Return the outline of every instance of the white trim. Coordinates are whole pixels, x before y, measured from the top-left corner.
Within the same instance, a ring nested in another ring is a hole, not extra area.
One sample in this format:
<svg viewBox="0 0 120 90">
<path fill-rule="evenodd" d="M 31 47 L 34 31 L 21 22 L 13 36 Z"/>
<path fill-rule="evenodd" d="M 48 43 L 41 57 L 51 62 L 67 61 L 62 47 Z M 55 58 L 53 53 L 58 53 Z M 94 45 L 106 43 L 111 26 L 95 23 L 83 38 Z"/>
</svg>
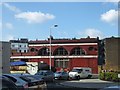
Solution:
<svg viewBox="0 0 120 90">
<path fill-rule="evenodd" d="M 99 56 L 95 55 L 86 55 L 82 56 L 51 56 L 51 58 L 97 58 Z M 50 58 L 50 56 L 11 56 L 11 59 L 25 59 L 38 58 Z"/>
<path fill-rule="evenodd" d="M 97 45 L 97 43 L 70 43 L 68 44 L 51 44 L 53 46 L 60 46 L 73 45 Z M 50 44 L 33 44 L 29 44 L 29 46 L 50 46 Z"/>
<path fill-rule="evenodd" d="M 69 59 L 55 59 L 55 61 L 69 61 Z"/>
</svg>

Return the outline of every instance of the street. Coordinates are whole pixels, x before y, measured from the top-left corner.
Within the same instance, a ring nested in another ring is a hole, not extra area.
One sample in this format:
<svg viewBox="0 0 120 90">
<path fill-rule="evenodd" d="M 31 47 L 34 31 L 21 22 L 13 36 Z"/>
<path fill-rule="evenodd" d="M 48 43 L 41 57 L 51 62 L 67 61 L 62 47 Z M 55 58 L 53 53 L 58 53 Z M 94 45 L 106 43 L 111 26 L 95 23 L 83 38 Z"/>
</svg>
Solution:
<svg viewBox="0 0 120 90">
<path fill-rule="evenodd" d="M 47 85 L 47 90 L 60 90 L 64 89 L 75 90 L 97 90 L 99 89 L 94 89 L 82 88 L 78 88 L 74 87 L 70 86 L 72 87 L 63 85 L 59 84 L 66 81 L 65 80 L 56 80 L 53 82 L 48 82 Z"/>
<path fill-rule="evenodd" d="M 52 89 L 61 88 L 68 88 L 68 87 L 61 85 L 60 86 L 60 82 L 65 82 L 63 81 L 62 81 L 58 80 L 60 81 L 48 82 L 47 85 L 48 90 L 52 88 Z"/>
</svg>

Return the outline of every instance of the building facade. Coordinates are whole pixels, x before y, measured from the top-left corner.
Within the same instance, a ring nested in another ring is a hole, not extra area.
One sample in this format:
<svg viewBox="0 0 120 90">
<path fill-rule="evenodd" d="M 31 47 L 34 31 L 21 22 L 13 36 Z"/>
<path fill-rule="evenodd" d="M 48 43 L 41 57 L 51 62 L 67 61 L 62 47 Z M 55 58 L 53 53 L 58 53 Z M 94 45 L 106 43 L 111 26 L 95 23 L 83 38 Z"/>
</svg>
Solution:
<svg viewBox="0 0 120 90">
<path fill-rule="evenodd" d="M 109 70 L 107 71 L 111 70 L 116 71 L 120 71 L 120 65 L 119 56 L 120 52 L 119 54 L 120 48 L 119 49 L 120 41 L 120 37 L 109 37 L 111 38 L 106 38 L 102 41 L 104 41 L 104 47 L 105 61 L 104 69 Z"/>
<path fill-rule="evenodd" d="M 28 52 L 28 39 L 21 39 L 19 40 L 10 40 L 11 46 L 11 48 L 12 52 L 11 50 L 12 53 L 16 52 L 21 53 L 19 52 L 26 53 Z"/>
<path fill-rule="evenodd" d="M 93 38 L 87 37 L 89 38 L 73 39 L 53 39 L 52 37 L 51 44 L 51 65 L 55 67 L 57 70 L 61 69 L 61 68 L 70 70 L 74 67 L 88 67 L 92 68 L 92 72 L 94 73 L 98 73 L 98 50 L 99 38 Z M 50 41 L 49 39 L 47 40 L 41 40 L 29 41 L 28 45 L 29 49 L 29 51 L 27 52 L 15 52 L 11 55 L 11 59 L 13 60 L 18 59 L 23 61 L 30 62 L 46 63 L 50 65 Z"/>
</svg>

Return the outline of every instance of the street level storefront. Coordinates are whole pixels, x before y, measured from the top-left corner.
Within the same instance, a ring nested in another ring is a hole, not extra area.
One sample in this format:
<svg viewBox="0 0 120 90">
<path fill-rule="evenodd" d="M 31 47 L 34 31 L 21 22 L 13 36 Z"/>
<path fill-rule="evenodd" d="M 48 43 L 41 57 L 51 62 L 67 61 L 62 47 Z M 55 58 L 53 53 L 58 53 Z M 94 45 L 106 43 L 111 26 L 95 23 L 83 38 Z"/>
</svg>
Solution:
<svg viewBox="0 0 120 90">
<path fill-rule="evenodd" d="M 11 58 L 12 60 L 17 59 L 19 59 L 23 61 L 30 62 L 47 63 L 49 66 L 50 64 L 50 57 L 51 59 L 51 65 L 55 67 L 57 70 L 64 69 L 70 70 L 74 67 L 88 67 L 92 68 L 92 72 L 96 74 L 97 72 L 98 74 L 98 50 L 99 38 L 94 38 L 86 37 L 88 38 L 74 39 L 53 39 L 52 37 L 51 44 L 51 57 L 50 54 L 50 46 L 49 39 L 47 40 L 41 40 L 29 41 L 28 43 L 29 51 L 27 52 L 16 52 L 12 53 Z"/>
</svg>

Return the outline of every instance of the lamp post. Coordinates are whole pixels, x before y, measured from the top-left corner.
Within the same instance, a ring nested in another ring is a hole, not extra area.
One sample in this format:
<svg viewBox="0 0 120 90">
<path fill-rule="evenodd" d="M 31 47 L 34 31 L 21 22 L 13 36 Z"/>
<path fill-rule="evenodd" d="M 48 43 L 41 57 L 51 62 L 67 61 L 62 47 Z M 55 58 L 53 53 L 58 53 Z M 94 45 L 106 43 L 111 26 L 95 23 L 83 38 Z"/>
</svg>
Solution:
<svg viewBox="0 0 120 90">
<path fill-rule="evenodd" d="M 50 40 L 49 38 L 50 42 L 49 41 L 50 45 L 50 53 L 49 51 L 50 57 L 50 68 L 49 66 L 51 72 L 51 65 L 52 67 L 51 62 L 51 49 L 52 49 L 51 45 L 52 47 L 51 42 L 51 36 L 52 38 L 51 32 L 52 28 L 57 27 L 59 26 L 55 24 L 56 25 L 51 26 L 50 29 Z"/>
</svg>

